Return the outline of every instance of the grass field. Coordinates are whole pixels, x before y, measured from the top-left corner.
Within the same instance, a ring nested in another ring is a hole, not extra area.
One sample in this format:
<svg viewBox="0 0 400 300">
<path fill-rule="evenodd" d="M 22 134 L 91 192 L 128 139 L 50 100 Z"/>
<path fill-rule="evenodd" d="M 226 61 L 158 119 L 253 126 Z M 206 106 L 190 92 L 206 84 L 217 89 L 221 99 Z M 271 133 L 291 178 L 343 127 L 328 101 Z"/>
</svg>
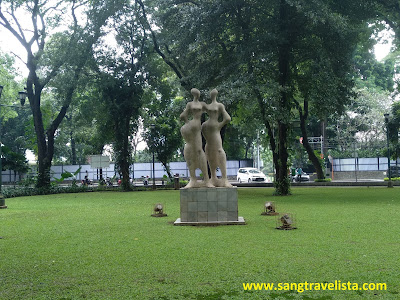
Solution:
<svg viewBox="0 0 400 300">
<path fill-rule="evenodd" d="M 292 197 L 273 197 L 273 189 L 239 189 L 239 215 L 246 219 L 247 226 L 179 227 L 171 225 L 179 216 L 179 191 L 154 191 L 123 193 L 107 192 L 26 197 L 7 199 L 8 209 L 0 211 L 0 299 L 400 299 L 400 196 L 399 189 L 375 188 L 294 188 Z M 242 283 L 305 283 L 333 283 L 336 281 L 358 283 L 387 283 L 387 291 L 305 291 L 301 293 L 294 291 L 244 291 Z M 276 201 L 279 211 L 295 213 L 298 230 L 282 231 L 275 229 L 275 217 L 261 216 L 263 203 L 267 200 Z M 167 218 L 151 218 L 152 203 L 165 202 Z"/>
</svg>

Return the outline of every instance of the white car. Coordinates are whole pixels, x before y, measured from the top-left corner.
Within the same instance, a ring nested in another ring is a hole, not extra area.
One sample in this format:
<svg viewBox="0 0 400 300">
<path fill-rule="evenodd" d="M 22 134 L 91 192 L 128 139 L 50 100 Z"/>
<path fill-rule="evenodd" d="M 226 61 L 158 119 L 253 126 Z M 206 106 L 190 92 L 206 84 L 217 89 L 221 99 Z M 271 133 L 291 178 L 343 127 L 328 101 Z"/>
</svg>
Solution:
<svg viewBox="0 0 400 300">
<path fill-rule="evenodd" d="M 261 172 L 258 169 L 254 168 L 240 168 L 237 173 L 237 181 L 239 181 L 239 183 L 246 182 L 246 183 L 257 182 L 267 182 L 267 177 Z"/>
<path fill-rule="evenodd" d="M 300 177 L 297 173 L 293 178 L 293 182 L 299 182 L 306 181 L 310 181 L 310 177 L 307 173 L 303 172 L 302 171 L 301 179 L 300 181 Z"/>
</svg>

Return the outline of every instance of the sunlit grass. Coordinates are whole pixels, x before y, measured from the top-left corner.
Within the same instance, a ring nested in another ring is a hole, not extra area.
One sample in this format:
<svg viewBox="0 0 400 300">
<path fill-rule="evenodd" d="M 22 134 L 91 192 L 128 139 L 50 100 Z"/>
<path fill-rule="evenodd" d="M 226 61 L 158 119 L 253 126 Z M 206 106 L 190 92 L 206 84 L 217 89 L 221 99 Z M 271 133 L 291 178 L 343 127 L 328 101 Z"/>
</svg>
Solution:
<svg viewBox="0 0 400 300">
<path fill-rule="evenodd" d="M 400 200 L 398 189 L 376 188 L 297 188 L 290 197 L 273 197 L 273 189 L 239 189 L 239 214 L 247 220 L 246 226 L 192 227 L 178 227 L 171 225 L 179 216 L 179 191 L 154 191 L 125 193 L 111 192 L 38 196 L 7 199 L 8 209 L 0 211 L 0 299 L 249 299 L 270 299 L 278 297 L 282 299 L 398 299 L 400 288 L 399 270 Z M 334 282 L 335 280 L 355 282 L 387 282 L 387 291 L 306 291 L 302 293 L 291 291 L 262 291 L 244 292 L 242 282 Z M 278 211 L 295 213 L 298 229 L 291 231 L 275 230 L 275 217 L 261 216 L 263 203 L 267 200 L 276 200 Z M 164 202 L 168 218 L 151 218 L 152 203 Z"/>
</svg>

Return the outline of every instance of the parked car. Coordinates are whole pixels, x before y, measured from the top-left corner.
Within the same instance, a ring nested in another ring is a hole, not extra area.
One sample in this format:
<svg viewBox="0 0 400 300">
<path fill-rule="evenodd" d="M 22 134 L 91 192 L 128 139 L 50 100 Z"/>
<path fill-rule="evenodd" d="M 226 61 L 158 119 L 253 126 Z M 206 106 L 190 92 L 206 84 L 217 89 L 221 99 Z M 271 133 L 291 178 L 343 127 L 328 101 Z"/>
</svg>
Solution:
<svg viewBox="0 0 400 300">
<path fill-rule="evenodd" d="M 308 181 L 310 180 L 310 176 L 307 173 L 303 172 L 302 171 L 301 178 L 301 182 L 304 181 Z M 295 174 L 297 175 L 293 176 L 293 182 L 298 182 L 300 181 L 300 177 L 299 174 Z"/>
<path fill-rule="evenodd" d="M 239 183 L 245 182 L 249 183 L 254 182 L 267 182 L 267 177 L 261 172 L 258 169 L 254 168 L 240 168 L 237 173 L 237 181 L 239 181 Z"/>
</svg>

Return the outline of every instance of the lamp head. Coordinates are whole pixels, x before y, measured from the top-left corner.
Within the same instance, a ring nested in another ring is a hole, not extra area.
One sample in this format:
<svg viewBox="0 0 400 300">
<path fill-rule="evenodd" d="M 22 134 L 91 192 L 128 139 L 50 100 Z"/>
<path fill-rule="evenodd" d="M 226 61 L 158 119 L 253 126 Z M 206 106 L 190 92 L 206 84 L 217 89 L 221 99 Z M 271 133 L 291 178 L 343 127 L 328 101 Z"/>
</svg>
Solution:
<svg viewBox="0 0 400 300">
<path fill-rule="evenodd" d="M 26 100 L 27 94 L 25 91 L 21 91 L 17 94 L 19 95 L 19 99 L 22 107 L 23 106 L 24 106 Z"/>
<path fill-rule="evenodd" d="M 385 119 L 385 122 L 388 123 L 389 119 L 389 113 L 385 113 L 384 115 Z"/>
</svg>

